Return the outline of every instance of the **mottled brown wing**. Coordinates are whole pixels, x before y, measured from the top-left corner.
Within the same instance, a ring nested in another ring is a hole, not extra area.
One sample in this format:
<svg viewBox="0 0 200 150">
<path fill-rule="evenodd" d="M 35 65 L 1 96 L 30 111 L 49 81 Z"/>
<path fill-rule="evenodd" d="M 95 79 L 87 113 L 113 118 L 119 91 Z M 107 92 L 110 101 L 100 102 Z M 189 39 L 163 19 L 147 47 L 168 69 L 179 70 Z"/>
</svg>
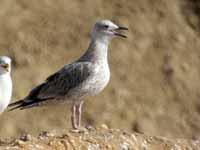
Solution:
<svg viewBox="0 0 200 150">
<path fill-rule="evenodd" d="M 91 67 L 91 63 L 89 62 L 78 62 L 76 63 L 70 64 L 65 66 L 59 71 L 52 75 L 47 78 L 45 82 L 34 88 L 29 94 L 29 95 L 19 102 L 16 102 L 12 104 L 10 106 L 18 106 L 15 108 L 21 108 L 32 107 L 38 105 L 39 103 L 60 97 L 65 96 L 68 92 L 70 90 L 78 86 L 90 76 L 91 72 L 90 73 Z"/>
</svg>

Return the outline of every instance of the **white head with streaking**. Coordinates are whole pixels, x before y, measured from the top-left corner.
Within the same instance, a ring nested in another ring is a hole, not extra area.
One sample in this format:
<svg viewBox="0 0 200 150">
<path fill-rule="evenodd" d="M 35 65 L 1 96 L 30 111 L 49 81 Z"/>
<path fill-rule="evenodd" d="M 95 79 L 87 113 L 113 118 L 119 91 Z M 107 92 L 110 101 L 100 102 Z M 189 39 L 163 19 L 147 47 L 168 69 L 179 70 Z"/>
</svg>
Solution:
<svg viewBox="0 0 200 150">
<path fill-rule="evenodd" d="M 93 28 L 91 35 L 93 40 L 97 40 L 96 39 L 104 41 L 108 41 L 108 42 L 114 37 L 119 36 L 125 38 L 126 38 L 126 36 L 118 32 L 120 30 L 128 30 L 128 28 L 127 27 L 123 27 L 115 24 L 109 20 L 104 20 L 100 21 L 96 22 L 96 23 Z"/>
<path fill-rule="evenodd" d="M 0 113 L 1 113 L 5 110 L 9 103 L 11 99 L 12 93 L 12 82 L 10 74 L 11 70 L 11 59 L 9 57 L 5 56 L 1 56 L 0 59 Z"/>
</svg>

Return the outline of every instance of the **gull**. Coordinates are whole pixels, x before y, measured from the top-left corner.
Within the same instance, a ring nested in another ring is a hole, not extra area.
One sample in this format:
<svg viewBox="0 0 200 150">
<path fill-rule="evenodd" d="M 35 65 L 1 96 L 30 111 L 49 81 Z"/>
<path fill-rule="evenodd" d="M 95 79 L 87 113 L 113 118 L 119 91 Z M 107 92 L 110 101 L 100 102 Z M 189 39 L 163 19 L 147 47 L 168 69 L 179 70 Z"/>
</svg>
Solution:
<svg viewBox="0 0 200 150">
<path fill-rule="evenodd" d="M 12 93 L 12 82 L 10 74 L 11 70 L 11 59 L 9 57 L 5 56 L 1 56 L 0 59 L 0 113 L 2 113 L 7 107 L 11 99 Z"/>
<path fill-rule="evenodd" d="M 59 102 L 68 101 L 72 102 L 72 110 L 71 120 L 73 129 L 77 130 L 81 129 L 81 118 L 82 106 L 84 102 L 84 97 L 96 95 L 104 89 L 108 83 L 110 78 L 110 71 L 108 63 L 108 59 L 107 54 L 108 50 L 108 46 L 112 38 L 117 36 L 125 38 L 127 37 L 117 31 L 122 30 L 129 30 L 125 27 L 119 26 L 108 20 L 102 20 L 95 23 L 91 33 L 91 41 L 88 48 L 84 54 L 78 59 L 72 63 L 66 65 L 57 72 L 47 78 L 44 82 L 37 86 L 23 99 L 8 105 L 13 108 L 9 110 L 13 110 L 18 108 L 23 109 L 39 106 L 50 103 L 54 104 Z"/>
</svg>

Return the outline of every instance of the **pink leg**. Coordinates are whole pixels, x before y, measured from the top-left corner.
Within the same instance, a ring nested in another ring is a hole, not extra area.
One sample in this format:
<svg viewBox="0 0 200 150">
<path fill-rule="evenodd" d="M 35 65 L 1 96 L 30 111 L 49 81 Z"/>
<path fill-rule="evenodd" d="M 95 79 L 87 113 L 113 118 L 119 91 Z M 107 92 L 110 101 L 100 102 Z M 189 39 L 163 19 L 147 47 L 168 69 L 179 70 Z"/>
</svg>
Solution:
<svg viewBox="0 0 200 150">
<path fill-rule="evenodd" d="M 76 117 L 77 121 L 76 119 L 77 123 L 76 121 L 78 127 L 81 127 L 81 120 L 82 110 L 82 106 L 84 102 L 85 101 L 81 101 L 80 103 L 76 105 Z"/>
<path fill-rule="evenodd" d="M 78 128 L 77 124 L 76 111 L 76 106 L 77 105 L 73 104 L 72 108 L 71 112 L 72 110 L 71 123 L 72 121 L 72 126 L 75 130 L 76 129 Z"/>
</svg>

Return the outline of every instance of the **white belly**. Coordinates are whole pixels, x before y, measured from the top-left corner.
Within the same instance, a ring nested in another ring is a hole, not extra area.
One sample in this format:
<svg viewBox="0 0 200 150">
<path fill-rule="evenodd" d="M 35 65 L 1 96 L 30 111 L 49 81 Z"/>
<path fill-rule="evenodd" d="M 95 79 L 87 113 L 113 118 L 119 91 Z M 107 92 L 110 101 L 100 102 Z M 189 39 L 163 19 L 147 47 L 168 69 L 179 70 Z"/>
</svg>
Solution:
<svg viewBox="0 0 200 150">
<path fill-rule="evenodd" d="M 0 76 L 0 113 L 4 111 L 7 107 L 10 101 L 12 93 L 12 82 L 10 76 Z"/>
</svg>

